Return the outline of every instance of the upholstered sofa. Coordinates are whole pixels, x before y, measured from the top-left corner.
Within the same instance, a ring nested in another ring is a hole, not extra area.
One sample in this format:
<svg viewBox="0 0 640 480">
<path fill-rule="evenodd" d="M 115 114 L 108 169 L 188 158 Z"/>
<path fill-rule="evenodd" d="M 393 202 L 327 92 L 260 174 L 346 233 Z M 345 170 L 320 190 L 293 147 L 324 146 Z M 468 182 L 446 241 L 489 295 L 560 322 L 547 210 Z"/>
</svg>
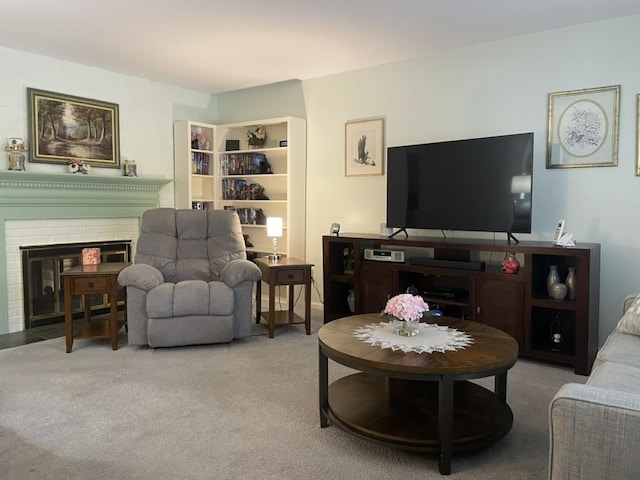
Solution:
<svg viewBox="0 0 640 480">
<path fill-rule="evenodd" d="M 178 210 L 171 208 L 157 208 L 144 212 L 134 262 L 119 273 L 118 282 L 126 287 L 128 335 L 129 344 L 158 347 L 229 342 L 233 339 L 250 336 L 252 321 L 252 289 L 255 282 L 261 279 L 260 268 L 247 259 L 239 218 L 234 210 Z"/>
<path fill-rule="evenodd" d="M 550 445 L 549 478 L 553 480 L 573 479 L 590 480 L 613 480 L 640 479 L 640 301 L 640 297 L 630 296 L 625 299 L 623 309 L 624 315 L 597 354 L 592 371 L 585 384 L 570 383 L 562 386 L 550 404 Z"/>
</svg>

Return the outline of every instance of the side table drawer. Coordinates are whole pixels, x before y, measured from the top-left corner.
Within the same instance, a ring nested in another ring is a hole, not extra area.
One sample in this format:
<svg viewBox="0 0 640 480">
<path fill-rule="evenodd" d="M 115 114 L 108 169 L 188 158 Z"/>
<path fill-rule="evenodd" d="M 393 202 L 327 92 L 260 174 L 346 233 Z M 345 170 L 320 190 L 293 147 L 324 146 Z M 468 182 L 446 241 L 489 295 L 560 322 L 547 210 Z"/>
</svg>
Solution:
<svg viewBox="0 0 640 480">
<path fill-rule="evenodd" d="M 304 282 L 304 269 L 287 269 L 278 271 L 276 275 L 276 280 L 277 284 L 298 284 Z"/>
<path fill-rule="evenodd" d="M 102 293 L 107 291 L 107 277 L 94 277 L 92 278 L 73 278 L 73 289 L 75 293 L 93 293 L 95 292 Z"/>
</svg>

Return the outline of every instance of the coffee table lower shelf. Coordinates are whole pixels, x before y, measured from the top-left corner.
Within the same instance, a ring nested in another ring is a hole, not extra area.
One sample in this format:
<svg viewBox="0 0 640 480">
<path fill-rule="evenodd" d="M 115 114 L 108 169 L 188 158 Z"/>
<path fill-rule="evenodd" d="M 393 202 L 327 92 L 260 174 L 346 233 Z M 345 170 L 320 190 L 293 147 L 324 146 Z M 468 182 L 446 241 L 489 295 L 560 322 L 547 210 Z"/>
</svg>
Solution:
<svg viewBox="0 0 640 480">
<path fill-rule="evenodd" d="M 400 449 L 433 453 L 438 453 L 442 450 L 438 437 L 438 406 L 439 384 L 435 381 L 417 381 L 396 379 L 362 373 L 357 373 L 336 380 L 329 387 L 329 406 L 325 414 L 334 425 L 369 441 Z M 505 436 L 512 429 L 513 415 L 509 406 L 492 392 L 481 386 L 467 381 L 455 381 L 453 406 L 454 418 L 452 429 L 452 451 L 459 452 L 484 447 Z"/>
</svg>

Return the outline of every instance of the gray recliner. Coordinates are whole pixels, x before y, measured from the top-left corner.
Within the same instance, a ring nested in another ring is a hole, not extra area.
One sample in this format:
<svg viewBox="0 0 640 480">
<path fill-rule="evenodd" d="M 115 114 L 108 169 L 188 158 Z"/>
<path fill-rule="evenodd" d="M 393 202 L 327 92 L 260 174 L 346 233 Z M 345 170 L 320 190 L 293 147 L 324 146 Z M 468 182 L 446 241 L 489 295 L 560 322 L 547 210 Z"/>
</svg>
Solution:
<svg viewBox="0 0 640 480">
<path fill-rule="evenodd" d="M 247 259 L 239 218 L 236 212 L 231 210 L 200 210 L 157 208 L 144 212 L 134 262 L 119 273 L 118 282 L 127 288 L 127 303 L 128 340 L 130 345 L 146 345 L 158 347 L 229 342 L 233 339 L 250 336 L 252 322 L 252 287 L 255 282 L 261 280 L 261 273 L 257 265 Z"/>
</svg>

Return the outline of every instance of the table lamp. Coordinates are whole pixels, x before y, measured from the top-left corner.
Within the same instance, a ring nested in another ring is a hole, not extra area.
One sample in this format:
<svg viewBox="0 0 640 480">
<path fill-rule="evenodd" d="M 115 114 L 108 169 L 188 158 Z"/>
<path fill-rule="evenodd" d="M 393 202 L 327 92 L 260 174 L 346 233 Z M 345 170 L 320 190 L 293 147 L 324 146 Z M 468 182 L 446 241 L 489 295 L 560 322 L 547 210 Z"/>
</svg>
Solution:
<svg viewBox="0 0 640 480">
<path fill-rule="evenodd" d="M 277 238 L 282 237 L 283 233 L 283 219 L 280 217 L 267 217 L 266 221 L 267 223 L 267 236 L 273 238 L 273 254 L 268 257 L 275 262 L 281 258 L 281 255 L 277 253 Z"/>
</svg>

